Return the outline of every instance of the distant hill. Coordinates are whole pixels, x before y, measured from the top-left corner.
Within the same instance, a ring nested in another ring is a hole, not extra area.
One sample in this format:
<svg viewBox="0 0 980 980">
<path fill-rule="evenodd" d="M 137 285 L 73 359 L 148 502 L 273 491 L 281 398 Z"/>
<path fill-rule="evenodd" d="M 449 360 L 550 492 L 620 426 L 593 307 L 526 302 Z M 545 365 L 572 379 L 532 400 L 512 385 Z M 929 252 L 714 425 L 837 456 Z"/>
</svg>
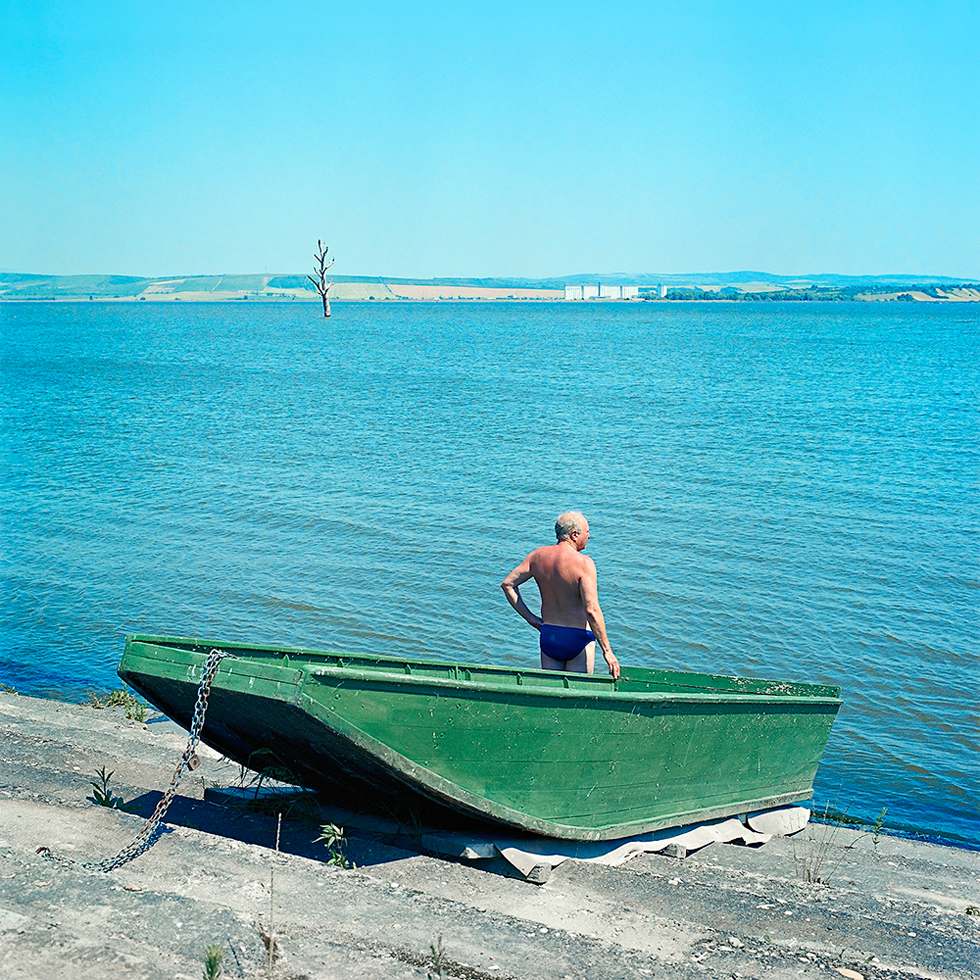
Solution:
<svg viewBox="0 0 980 980">
<path fill-rule="evenodd" d="M 612 284 L 664 285 L 673 286 L 710 285 L 720 286 L 750 283 L 763 283 L 788 287 L 807 285 L 830 287 L 865 286 L 957 285 L 972 281 L 953 277 L 899 274 L 872 276 L 852 276 L 836 274 L 810 274 L 795 276 L 784 276 L 757 271 L 720 272 L 673 273 L 649 273 L 631 274 L 623 273 L 601 274 L 597 273 L 577 274 L 563 278 L 562 283 L 591 283 L 599 281 Z"/>
<path fill-rule="evenodd" d="M 641 299 L 806 300 L 863 300 L 980 301 L 980 285 L 952 277 L 908 275 L 854 276 L 821 273 L 785 277 L 755 270 L 721 273 L 586 273 L 537 279 L 500 277 L 419 279 L 395 277 L 335 276 L 330 299 L 344 300 L 467 299 L 492 299 L 553 300 L 563 298 L 565 284 L 638 285 Z M 308 277 L 300 273 L 151 277 L 104 275 L 66 276 L 0 272 L 0 300 L 24 300 L 183 301 L 187 302 L 240 301 L 292 302 L 317 300 Z"/>
</svg>

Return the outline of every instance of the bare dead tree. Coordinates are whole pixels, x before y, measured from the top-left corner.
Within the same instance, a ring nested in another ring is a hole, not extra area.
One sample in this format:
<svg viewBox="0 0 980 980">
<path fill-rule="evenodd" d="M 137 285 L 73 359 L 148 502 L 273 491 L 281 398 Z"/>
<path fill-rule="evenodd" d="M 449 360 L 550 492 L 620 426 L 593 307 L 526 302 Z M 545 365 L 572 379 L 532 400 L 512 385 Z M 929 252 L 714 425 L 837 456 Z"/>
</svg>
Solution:
<svg viewBox="0 0 980 980">
<path fill-rule="evenodd" d="M 327 270 L 334 264 L 335 259 L 331 258 L 328 263 L 326 259 L 329 249 L 318 239 L 318 250 L 314 257 L 317 262 L 315 269 L 316 279 L 313 275 L 307 277 L 314 285 L 322 301 L 324 318 L 330 318 L 331 312 L 328 294 L 330 288 L 333 284 L 332 280 L 328 283 L 326 279 Z"/>
</svg>

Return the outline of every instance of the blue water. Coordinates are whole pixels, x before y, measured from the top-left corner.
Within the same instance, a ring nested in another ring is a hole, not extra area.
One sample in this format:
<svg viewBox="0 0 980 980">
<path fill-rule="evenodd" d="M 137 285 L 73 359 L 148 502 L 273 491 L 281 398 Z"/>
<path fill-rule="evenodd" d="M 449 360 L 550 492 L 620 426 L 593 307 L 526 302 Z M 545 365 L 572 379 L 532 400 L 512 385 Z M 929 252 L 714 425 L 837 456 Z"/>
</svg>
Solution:
<svg viewBox="0 0 980 980">
<path fill-rule="evenodd" d="M 41 304 L 0 304 L 2 584 L 0 679 L 22 692 L 72 697 L 118 684 L 114 674 L 127 632 L 141 631 L 514 664 L 536 664 L 536 635 L 508 608 L 497 583 L 533 547 L 550 541 L 555 514 L 575 506 L 590 517 L 602 602 L 614 648 L 623 663 L 838 684 L 845 700 L 818 776 L 815 797 L 870 823 L 887 806 L 886 828 L 922 831 L 978 847 L 978 696 L 980 304 L 339 304 L 327 323 L 310 306 Z"/>
</svg>

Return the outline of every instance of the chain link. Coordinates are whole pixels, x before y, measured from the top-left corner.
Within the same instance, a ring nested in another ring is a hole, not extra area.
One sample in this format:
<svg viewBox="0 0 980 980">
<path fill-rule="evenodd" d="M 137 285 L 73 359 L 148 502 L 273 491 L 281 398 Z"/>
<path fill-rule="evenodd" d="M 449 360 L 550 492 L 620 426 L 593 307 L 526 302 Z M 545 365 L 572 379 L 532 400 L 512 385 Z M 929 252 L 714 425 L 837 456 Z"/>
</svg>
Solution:
<svg viewBox="0 0 980 980">
<path fill-rule="evenodd" d="M 159 801 L 153 813 L 131 842 L 114 855 L 97 862 L 85 862 L 82 866 L 89 870 L 107 872 L 117 869 L 148 850 L 158 838 L 157 831 L 174 797 L 183 772 L 187 768 L 196 768 L 196 749 L 204 724 L 211 684 L 222 660 L 233 655 L 213 647 L 208 655 L 202 674 L 189 733 L 188 743 L 172 777 L 170 785 Z M 70 858 L 52 853 L 48 847 L 37 848 L 37 853 L 64 865 L 76 865 L 75 861 Z"/>
</svg>

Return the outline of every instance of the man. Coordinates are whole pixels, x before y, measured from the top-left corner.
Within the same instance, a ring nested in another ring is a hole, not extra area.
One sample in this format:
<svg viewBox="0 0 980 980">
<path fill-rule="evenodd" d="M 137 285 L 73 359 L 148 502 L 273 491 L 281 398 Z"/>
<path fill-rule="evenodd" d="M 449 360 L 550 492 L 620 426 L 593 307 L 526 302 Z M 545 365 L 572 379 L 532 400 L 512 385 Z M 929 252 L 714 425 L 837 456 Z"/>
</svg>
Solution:
<svg viewBox="0 0 980 980">
<path fill-rule="evenodd" d="M 555 525 L 557 544 L 534 549 L 500 584 L 512 607 L 532 626 L 540 631 L 541 667 L 545 669 L 593 673 L 594 669 L 595 640 L 599 643 L 612 676 L 618 679 L 621 668 L 611 649 L 598 599 L 596 567 L 592 559 L 582 554 L 590 535 L 588 522 L 580 512 L 570 512 L 559 516 Z M 541 595 L 541 615 L 537 616 L 527 607 L 519 592 L 519 586 L 533 578 Z"/>
</svg>

